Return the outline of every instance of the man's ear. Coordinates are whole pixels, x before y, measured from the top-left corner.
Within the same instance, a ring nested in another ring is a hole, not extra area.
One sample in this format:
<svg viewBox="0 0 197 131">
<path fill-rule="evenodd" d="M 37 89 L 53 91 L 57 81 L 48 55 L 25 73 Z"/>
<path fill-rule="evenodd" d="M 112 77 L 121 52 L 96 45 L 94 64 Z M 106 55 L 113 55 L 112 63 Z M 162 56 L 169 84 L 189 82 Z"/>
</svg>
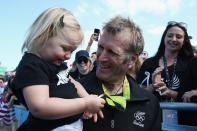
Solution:
<svg viewBox="0 0 197 131">
<path fill-rule="evenodd" d="M 138 54 L 132 54 L 130 58 L 129 59 L 129 63 L 128 61 L 129 67 L 130 68 L 134 65 L 137 60 L 139 56 Z"/>
</svg>

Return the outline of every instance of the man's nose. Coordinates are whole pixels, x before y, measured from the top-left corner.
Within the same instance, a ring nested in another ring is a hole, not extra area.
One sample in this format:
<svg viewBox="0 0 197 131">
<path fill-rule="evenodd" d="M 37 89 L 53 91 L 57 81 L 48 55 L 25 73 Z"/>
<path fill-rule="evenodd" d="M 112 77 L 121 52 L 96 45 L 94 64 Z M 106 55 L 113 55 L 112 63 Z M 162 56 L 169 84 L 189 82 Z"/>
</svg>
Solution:
<svg viewBox="0 0 197 131">
<path fill-rule="evenodd" d="M 102 51 L 97 57 L 97 58 L 99 61 L 103 60 L 107 60 L 108 56 L 106 51 Z"/>
</svg>

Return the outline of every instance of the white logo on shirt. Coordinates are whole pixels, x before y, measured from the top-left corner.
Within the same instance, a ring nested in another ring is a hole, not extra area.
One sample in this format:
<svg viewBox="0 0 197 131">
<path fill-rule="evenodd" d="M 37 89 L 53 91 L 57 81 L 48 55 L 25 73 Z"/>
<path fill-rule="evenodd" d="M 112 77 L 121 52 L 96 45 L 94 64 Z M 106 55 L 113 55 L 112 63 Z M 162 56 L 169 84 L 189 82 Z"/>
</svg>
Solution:
<svg viewBox="0 0 197 131">
<path fill-rule="evenodd" d="M 173 78 L 173 84 L 171 88 L 174 90 L 174 89 L 178 89 L 180 85 L 180 81 L 176 74 L 175 75 Z"/>
<path fill-rule="evenodd" d="M 142 123 L 145 119 L 145 112 L 138 111 L 134 113 L 134 117 L 135 119 L 133 122 L 134 125 L 137 125 L 141 127 L 144 127 L 144 124 Z"/>
<path fill-rule="evenodd" d="M 66 70 L 61 71 L 57 74 L 59 81 L 58 79 L 57 87 L 59 85 L 68 83 L 69 80 L 68 75 L 69 72 L 71 68 L 67 68 Z"/>
<path fill-rule="evenodd" d="M 146 76 L 142 82 L 141 81 L 140 88 L 146 81 L 146 86 L 149 86 L 150 73 L 151 72 L 145 71 L 145 73 L 144 73 Z"/>
</svg>

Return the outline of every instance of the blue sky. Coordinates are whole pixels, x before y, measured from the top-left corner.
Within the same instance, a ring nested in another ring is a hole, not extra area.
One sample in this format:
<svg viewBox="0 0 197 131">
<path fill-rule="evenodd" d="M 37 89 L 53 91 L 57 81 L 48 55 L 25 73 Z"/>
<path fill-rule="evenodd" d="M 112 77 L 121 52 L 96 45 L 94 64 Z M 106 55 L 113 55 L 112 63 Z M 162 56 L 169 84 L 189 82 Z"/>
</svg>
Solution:
<svg viewBox="0 0 197 131">
<path fill-rule="evenodd" d="M 85 35 L 85 38 L 81 46 L 76 50 L 85 49 L 90 36 L 94 29 L 95 28 L 102 28 L 103 24 L 111 18 L 116 15 L 122 15 L 130 18 L 140 26 L 143 31 L 145 42 L 145 50 L 149 52 L 149 57 L 155 54 L 159 45 L 162 33 L 168 21 L 174 21 L 183 22 L 187 23 L 188 27 L 188 33 L 193 37 L 192 42 L 193 45 L 197 45 L 197 16 L 196 12 L 197 2 L 196 0 L 30 0 L 32 1 L 24 0 L 5 0 L 1 1 L 0 8 L 0 16 L 1 20 L 0 29 L 0 58 L 1 66 L 7 67 L 7 70 L 13 70 L 18 64 L 22 56 L 21 47 L 25 38 L 27 31 L 29 27 L 40 13 L 46 9 L 50 7 L 59 6 L 63 7 L 71 11 L 75 15 L 82 27 Z M 96 41 L 91 49 L 91 52 L 96 51 L 96 46 L 97 44 Z M 72 62 L 74 57 L 74 52 L 69 62 Z"/>
</svg>

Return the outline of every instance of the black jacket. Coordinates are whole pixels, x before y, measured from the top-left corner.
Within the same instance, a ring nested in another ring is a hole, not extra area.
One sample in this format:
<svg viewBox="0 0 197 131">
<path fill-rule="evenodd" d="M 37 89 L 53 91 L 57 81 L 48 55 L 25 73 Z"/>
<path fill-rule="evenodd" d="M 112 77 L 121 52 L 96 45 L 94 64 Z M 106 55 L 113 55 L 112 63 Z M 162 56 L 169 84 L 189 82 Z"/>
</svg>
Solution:
<svg viewBox="0 0 197 131">
<path fill-rule="evenodd" d="M 181 85 L 182 87 L 181 93 L 180 91 L 181 96 L 182 98 L 182 96 L 185 92 L 193 90 L 197 90 L 197 67 L 196 69 L 197 65 L 197 59 L 196 57 L 192 59 L 188 64 L 188 68 L 187 68 L 184 76 L 185 76 L 184 78 L 185 82 Z M 179 123 L 181 124 L 193 126 L 197 126 L 197 111 L 179 111 Z M 197 96 L 193 96 L 192 98 L 191 96 L 191 102 L 196 103 L 197 103 Z M 182 101 L 182 99 L 179 100 Z"/>
<path fill-rule="evenodd" d="M 91 120 L 84 120 L 84 130 L 82 131 L 160 131 L 161 129 L 161 112 L 158 101 L 155 96 L 148 92 L 143 89 L 139 88 L 133 78 L 127 76 L 130 85 L 131 95 L 131 100 L 127 102 L 127 107 L 125 111 L 119 111 L 116 109 L 107 105 L 107 103 L 105 106 L 102 110 L 104 115 L 104 119 L 99 118 L 98 122 L 96 123 L 95 123 Z M 99 95 L 103 93 L 102 86 L 101 82 L 97 79 L 95 73 L 91 74 L 91 75 L 80 80 L 81 83 L 86 89 L 90 94 L 95 94 Z"/>
</svg>

